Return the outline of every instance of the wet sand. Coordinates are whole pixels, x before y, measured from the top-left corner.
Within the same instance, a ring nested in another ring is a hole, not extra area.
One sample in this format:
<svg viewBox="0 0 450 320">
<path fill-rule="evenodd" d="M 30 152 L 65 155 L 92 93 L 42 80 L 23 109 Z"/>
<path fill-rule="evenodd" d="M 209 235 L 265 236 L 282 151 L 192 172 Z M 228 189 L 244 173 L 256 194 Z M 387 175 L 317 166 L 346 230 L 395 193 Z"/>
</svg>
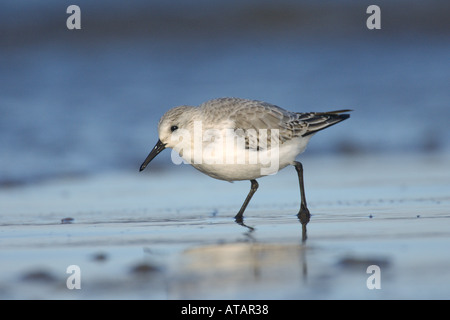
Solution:
<svg viewBox="0 0 450 320">
<path fill-rule="evenodd" d="M 187 166 L 170 166 L 168 170 L 151 169 L 144 173 L 120 172 L 83 177 L 72 177 L 35 184 L 0 188 L 1 217 L 0 228 L 0 299 L 446 299 L 450 298 L 450 184 L 449 155 L 418 156 L 414 155 L 371 156 L 306 156 L 300 160 L 304 163 L 307 198 L 312 217 L 307 227 L 308 240 L 302 243 L 302 228 L 296 216 L 299 205 L 298 183 L 294 168 L 286 168 L 276 175 L 259 179 L 260 187 L 246 211 L 245 223 L 249 228 L 236 224 L 233 219 L 249 189 L 249 181 L 228 183 L 211 179 Z M 79 265 L 81 289 L 68 289 L 66 268 L 71 265 Z M 372 265 L 379 266 L 379 289 L 369 289 L 367 268 Z"/>
</svg>

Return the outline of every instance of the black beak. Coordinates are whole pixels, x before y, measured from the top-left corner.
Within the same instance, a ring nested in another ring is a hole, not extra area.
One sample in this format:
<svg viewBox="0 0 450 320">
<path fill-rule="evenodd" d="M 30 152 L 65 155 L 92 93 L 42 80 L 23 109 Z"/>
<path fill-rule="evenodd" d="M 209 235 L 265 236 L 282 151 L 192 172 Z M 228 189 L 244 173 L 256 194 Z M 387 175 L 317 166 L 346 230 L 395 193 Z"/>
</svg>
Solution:
<svg viewBox="0 0 450 320">
<path fill-rule="evenodd" d="M 151 151 L 145 160 L 140 167 L 140 170 L 138 171 L 143 171 L 153 158 L 155 158 L 159 153 L 165 149 L 166 144 L 162 143 L 159 139 L 155 146 Z"/>
</svg>

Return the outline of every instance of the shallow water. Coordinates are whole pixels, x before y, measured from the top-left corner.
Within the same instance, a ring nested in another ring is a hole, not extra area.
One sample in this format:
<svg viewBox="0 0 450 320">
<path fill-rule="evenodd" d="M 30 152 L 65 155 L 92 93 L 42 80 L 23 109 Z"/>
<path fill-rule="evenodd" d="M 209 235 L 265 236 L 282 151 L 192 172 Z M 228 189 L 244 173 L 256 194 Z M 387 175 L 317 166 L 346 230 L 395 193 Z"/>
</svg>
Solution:
<svg viewBox="0 0 450 320">
<path fill-rule="evenodd" d="M 127 172 L 61 180 L 22 187 L 1 189 L 2 217 L 0 228 L 0 259 L 2 263 L 0 277 L 0 297 L 4 299 L 47 299 L 51 298 L 74 299 L 309 299 L 447 299 L 450 295 L 449 283 L 450 207 L 450 172 L 446 169 L 450 156 L 433 156 L 423 157 L 405 155 L 386 157 L 304 157 L 307 198 L 313 216 L 307 227 L 308 239 L 302 244 L 301 226 L 296 216 L 299 203 L 296 175 L 294 168 L 286 168 L 276 175 L 260 179 L 260 187 L 247 209 L 245 223 L 254 230 L 236 224 L 232 218 L 244 199 L 249 187 L 247 182 L 228 183 L 211 179 L 187 166 L 173 166 L 171 170 L 141 174 Z M 68 290 L 66 267 L 77 264 L 81 270 L 81 289 Z M 368 290 L 367 283 L 369 265 L 378 265 L 381 272 L 381 289 Z M 64 218 L 73 218 L 67 223 L 60 223 Z"/>
</svg>

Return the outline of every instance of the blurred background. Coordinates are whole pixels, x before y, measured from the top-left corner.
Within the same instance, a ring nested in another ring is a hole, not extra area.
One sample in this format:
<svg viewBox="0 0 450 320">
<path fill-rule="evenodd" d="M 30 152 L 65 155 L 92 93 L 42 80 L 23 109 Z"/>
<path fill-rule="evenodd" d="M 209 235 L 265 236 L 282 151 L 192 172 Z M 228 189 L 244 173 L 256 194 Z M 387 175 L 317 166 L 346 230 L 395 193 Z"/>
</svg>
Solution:
<svg viewBox="0 0 450 320">
<path fill-rule="evenodd" d="M 71 1 L 51 0 L 31 1 L 1 0 L 0 10 L 0 186 L 10 186 L 64 176 L 85 175 L 114 170 L 136 171 L 157 140 L 157 121 L 166 110 L 180 104 L 196 105 L 213 98 L 228 96 L 264 100 L 293 111 L 325 111 L 347 108 L 355 110 L 350 120 L 314 137 L 305 155 L 345 153 L 351 155 L 377 153 L 443 154 L 450 152 L 450 19 L 450 1 L 365 1 L 249 0 L 153 1 L 83 0 Z M 368 30 L 366 9 L 371 3 L 381 7 L 381 30 Z M 68 30 L 66 9 L 73 3 L 81 8 L 81 30 Z M 154 166 L 171 168 L 170 151 L 156 158 Z"/>
</svg>

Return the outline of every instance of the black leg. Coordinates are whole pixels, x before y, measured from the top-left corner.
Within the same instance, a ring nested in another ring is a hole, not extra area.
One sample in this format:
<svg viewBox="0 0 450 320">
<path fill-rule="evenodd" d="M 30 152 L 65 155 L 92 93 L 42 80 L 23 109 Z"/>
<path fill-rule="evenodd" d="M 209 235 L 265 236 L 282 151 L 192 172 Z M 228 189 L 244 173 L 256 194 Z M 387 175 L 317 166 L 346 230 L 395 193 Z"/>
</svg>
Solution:
<svg viewBox="0 0 450 320">
<path fill-rule="evenodd" d="M 303 167 L 301 163 L 296 161 L 295 160 L 294 165 L 298 175 L 300 188 L 301 204 L 299 213 L 297 215 L 302 225 L 302 236 L 304 242 L 306 239 L 306 225 L 310 220 L 310 213 L 307 207 L 304 187 L 303 172 Z"/>
<path fill-rule="evenodd" d="M 255 180 L 250 180 L 251 182 L 251 187 L 250 191 L 247 196 L 241 208 L 235 217 L 236 222 L 241 223 L 243 222 L 243 214 L 254 193 L 255 193 L 259 186 L 257 181 Z"/>
</svg>

